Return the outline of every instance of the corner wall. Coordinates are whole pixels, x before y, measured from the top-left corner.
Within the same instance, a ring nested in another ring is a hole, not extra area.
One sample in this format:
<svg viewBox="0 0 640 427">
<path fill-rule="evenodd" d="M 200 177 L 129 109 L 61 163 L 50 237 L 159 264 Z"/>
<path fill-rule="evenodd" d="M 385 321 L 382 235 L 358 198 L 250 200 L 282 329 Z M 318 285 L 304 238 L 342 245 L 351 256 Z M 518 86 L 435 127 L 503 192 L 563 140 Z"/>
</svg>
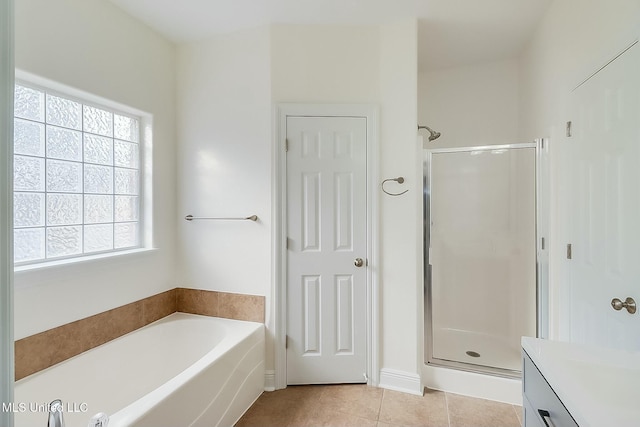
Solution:
<svg viewBox="0 0 640 427">
<path fill-rule="evenodd" d="M 520 138 L 525 139 L 540 137 L 550 137 L 550 204 L 549 319 L 550 339 L 568 340 L 569 320 L 567 308 L 570 304 L 568 289 L 570 278 L 565 259 L 565 244 L 569 242 L 570 206 L 566 205 L 564 192 L 569 191 L 571 154 L 563 143 L 569 97 L 572 90 L 640 36 L 640 2 L 636 0 L 612 0 L 605 2 L 586 2 L 578 0 L 555 0 L 540 23 L 536 32 L 521 57 L 519 70 L 521 85 L 520 110 Z"/>
<path fill-rule="evenodd" d="M 270 287 L 271 251 L 270 241 L 271 215 L 271 131 L 270 42 L 269 29 L 265 27 L 221 36 L 202 42 L 180 46 L 178 53 L 178 80 L 179 176 L 178 180 L 180 249 L 182 270 L 178 285 L 203 289 L 265 295 Z M 255 214 L 259 221 L 184 221 L 186 214 L 209 217 L 244 217 Z"/>
<path fill-rule="evenodd" d="M 271 304 L 271 113 L 270 29 L 265 27 L 218 36 L 202 42 L 181 45 L 178 50 L 177 70 L 178 82 L 178 129 L 179 133 L 178 168 L 178 217 L 179 245 L 181 258 L 178 286 L 190 288 L 266 296 L 267 352 L 267 369 L 273 369 L 273 321 L 269 308 Z M 186 221 L 182 218 L 187 215 L 216 217 L 244 217 L 255 214 L 259 221 Z"/>
<path fill-rule="evenodd" d="M 272 108 L 279 103 L 345 103 L 381 105 L 380 176 L 405 176 L 409 192 L 406 197 L 381 200 L 380 213 L 381 265 L 377 266 L 381 291 L 380 367 L 406 383 L 417 392 L 421 391 L 419 374 L 419 296 L 422 288 L 421 175 L 416 162 L 417 78 L 417 22 L 409 21 L 382 26 L 277 25 L 215 37 L 203 42 L 180 46 L 178 57 L 178 99 L 180 154 L 179 190 L 180 198 L 180 244 L 183 254 L 179 286 L 264 295 L 266 299 L 267 351 L 267 372 L 274 369 L 273 333 L 271 271 L 271 196 Z M 189 213 L 196 215 L 246 215 L 255 213 L 262 219 L 259 223 L 183 222 L 181 217 Z"/>
<path fill-rule="evenodd" d="M 143 253 L 19 272 L 15 273 L 15 338 L 18 339 L 165 291 L 175 287 L 175 178 L 175 57 L 173 45 L 108 2 L 73 0 L 21 0 L 15 3 L 16 15 L 16 68 L 56 82 L 153 114 L 153 198 L 154 250 Z"/>
<path fill-rule="evenodd" d="M 518 140 L 519 108 L 519 89 L 518 60 L 510 60 L 496 61 L 461 67 L 442 69 L 418 73 L 418 109 L 419 124 L 428 126 L 441 133 L 441 137 L 434 141 L 424 143 L 430 148 L 461 147 L 519 143 L 525 140 Z M 428 132 L 420 131 L 427 141 Z"/>
<path fill-rule="evenodd" d="M 380 251 L 381 325 L 381 365 L 380 384 L 384 387 L 422 395 L 422 383 L 419 375 L 421 364 L 420 359 L 422 338 L 420 330 L 423 280 L 422 265 L 422 173 L 417 160 L 422 152 L 417 142 L 417 21 L 412 21 L 380 26 L 380 89 L 381 121 L 380 144 L 380 179 L 403 176 L 407 192 L 404 196 L 392 197 L 385 194 L 380 194 Z"/>
</svg>

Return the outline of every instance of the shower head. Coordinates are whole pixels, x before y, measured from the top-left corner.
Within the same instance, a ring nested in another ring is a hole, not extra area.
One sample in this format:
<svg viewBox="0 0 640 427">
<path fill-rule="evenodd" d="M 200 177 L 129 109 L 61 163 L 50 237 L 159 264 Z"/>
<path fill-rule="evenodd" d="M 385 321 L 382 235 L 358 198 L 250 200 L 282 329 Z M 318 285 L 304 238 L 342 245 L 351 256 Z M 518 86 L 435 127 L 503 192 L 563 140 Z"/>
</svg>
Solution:
<svg viewBox="0 0 640 427">
<path fill-rule="evenodd" d="M 433 130 L 427 126 L 422 126 L 418 125 L 418 130 L 423 129 L 424 129 L 428 130 L 430 134 L 428 138 L 429 142 L 433 141 L 441 136 L 441 133 Z"/>
</svg>

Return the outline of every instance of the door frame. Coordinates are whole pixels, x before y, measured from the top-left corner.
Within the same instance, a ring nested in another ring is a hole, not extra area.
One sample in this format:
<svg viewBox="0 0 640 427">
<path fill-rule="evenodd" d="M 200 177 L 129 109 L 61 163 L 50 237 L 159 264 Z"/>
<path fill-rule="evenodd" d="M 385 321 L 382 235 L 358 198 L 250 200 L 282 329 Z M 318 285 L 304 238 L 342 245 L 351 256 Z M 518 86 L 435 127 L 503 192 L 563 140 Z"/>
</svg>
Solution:
<svg viewBox="0 0 640 427">
<path fill-rule="evenodd" d="M 286 368 L 287 295 L 287 251 L 285 243 L 287 236 L 287 183 L 286 141 L 287 121 L 288 117 L 357 117 L 366 119 L 367 215 L 367 230 L 366 255 L 368 263 L 366 278 L 367 293 L 366 308 L 367 325 L 366 372 L 368 385 L 377 386 L 379 382 L 379 327 L 378 246 L 379 230 L 377 185 L 379 176 L 378 107 L 370 104 L 309 104 L 283 103 L 277 105 L 274 112 L 272 170 L 272 268 L 272 307 L 274 331 L 275 371 L 272 385 L 267 377 L 267 388 L 283 389 L 287 387 Z"/>
<path fill-rule="evenodd" d="M 0 252 L 0 401 L 4 404 L 14 401 L 14 372 L 13 293 L 13 184 L 13 104 L 14 82 L 14 0 L 0 1 L 0 186 Z M 14 421 L 12 411 L 0 411 L 0 425 L 11 427 Z"/>
</svg>

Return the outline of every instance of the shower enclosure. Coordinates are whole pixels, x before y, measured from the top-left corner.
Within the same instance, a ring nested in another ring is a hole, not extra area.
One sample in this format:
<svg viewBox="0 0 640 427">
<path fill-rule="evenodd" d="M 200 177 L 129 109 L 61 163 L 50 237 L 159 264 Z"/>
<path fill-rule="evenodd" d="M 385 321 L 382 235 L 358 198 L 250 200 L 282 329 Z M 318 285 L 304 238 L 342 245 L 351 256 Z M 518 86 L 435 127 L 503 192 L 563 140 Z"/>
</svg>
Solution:
<svg viewBox="0 0 640 427">
<path fill-rule="evenodd" d="M 425 334 L 425 363 L 505 376 L 518 376 L 521 369 L 520 336 L 537 336 L 536 233 L 536 169 L 537 143 L 496 146 L 424 150 Z"/>
</svg>

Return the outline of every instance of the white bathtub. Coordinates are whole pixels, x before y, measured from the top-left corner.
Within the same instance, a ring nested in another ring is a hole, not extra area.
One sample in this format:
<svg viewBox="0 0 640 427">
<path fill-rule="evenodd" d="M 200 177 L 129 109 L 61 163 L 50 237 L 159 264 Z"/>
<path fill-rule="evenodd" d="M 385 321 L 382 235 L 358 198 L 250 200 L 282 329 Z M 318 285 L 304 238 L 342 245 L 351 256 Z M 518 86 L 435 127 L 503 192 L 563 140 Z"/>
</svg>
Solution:
<svg viewBox="0 0 640 427">
<path fill-rule="evenodd" d="M 66 427 L 86 427 L 91 417 L 97 413 L 104 412 L 110 417 L 109 427 L 139 426 L 160 427 L 215 426 L 232 426 L 264 390 L 265 333 L 263 324 L 179 313 L 175 313 L 145 327 L 21 380 L 15 384 L 15 427 L 46 427 L 48 416 L 45 405 L 56 399 L 63 400 Z"/>
</svg>

